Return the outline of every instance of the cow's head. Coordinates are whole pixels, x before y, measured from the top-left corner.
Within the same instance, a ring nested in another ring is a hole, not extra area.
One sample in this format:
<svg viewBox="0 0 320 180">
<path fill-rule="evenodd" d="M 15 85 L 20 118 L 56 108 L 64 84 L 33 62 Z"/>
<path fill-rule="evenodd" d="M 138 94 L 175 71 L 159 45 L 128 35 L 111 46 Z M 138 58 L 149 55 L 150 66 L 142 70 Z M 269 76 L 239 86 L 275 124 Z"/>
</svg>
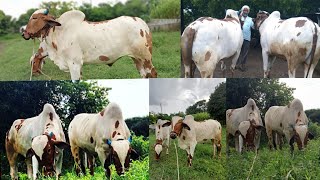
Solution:
<svg viewBox="0 0 320 180">
<path fill-rule="evenodd" d="M 32 57 L 31 55 L 30 62 L 30 63 L 32 67 L 32 73 L 36 75 L 40 73 L 41 73 L 42 68 L 45 63 L 45 57 L 46 59 L 47 55 L 44 56 L 39 53 L 34 54 Z"/>
<path fill-rule="evenodd" d="M 265 11 L 261 11 L 259 10 L 255 19 L 253 19 L 253 21 L 255 25 L 255 29 L 259 30 L 260 27 L 263 22 L 264 21 L 269 17 L 269 13 Z"/>
<path fill-rule="evenodd" d="M 111 147 L 110 152 L 107 159 L 106 160 L 105 165 L 109 166 L 113 162 L 114 164 L 118 175 L 120 175 L 124 174 L 125 170 L 128 170 L 130 165 L 130 159 L 138 159 L 139 156 L 136 151 L 132 148 L 131 147 L 130 143 L 132 142 L 132 137 L 129 137 L 129 139 L 119 139 L 111 141 L 110 139 L 107 140 L 107 144 Z"/>
<path fill-rule="evenodd" d="M 60 23 L 56 21 L 54 17 L 48 14 L 50 10 L 46 9 L 41 9 L 36 11 L 35 11 L 30 18 L 26 28 L 22 35 L 25 40 L 29 40 L 30 38 L 35 39 L 33 38 L 38 38 L 42 36 L 46 36 L 51 28 L 55 26 L 61 26 L 61 24 Z"/>
<path fill-rule="evenodd" d="M 255 148 L 255 144 L 254 144 L 257 133 L 264 127 L 261 125 L 256 124 L 256 122 L 254 118 L 256 118 L 253 112 L 251 112 L 247 121 L 243 121 L 239 124 L 238 131 L 235 133 L 242 136 L 243 137 L 246 148 L 250 150 L 254 150 Z"/>
<path fill-rule="evenodd" d="M 183 129 L 191 130 L 191 128 L 180 119 L 173 127 L 173 129 L 170 134 L 170 138 L 175 139 L 176 137 L 181 135 Z"/>
<path fill-rule="evenodd" d="M 313 134 L 308 131 L 308 127 L 309 126 L 300 124 L 301 125 L 295 125 L 293 128 L 293 135 L 290 140 L 290 145 L 293 145 L 294 142 L 297 142 L 298 148 L 299 150 L 303 150 L 306 147 L 309 140 L 314 138 Z"/>
<path fill-rule="evenodd" d="M 165 121 L 164 123 L 159 119 L 156 125 L 156 137 L 157 137 L 155 146 L 154 147 L 156 154 L 156 160 L 159 160 L 160 159 L 160 155 L 162 151 L 162 141 L 164 140 L 160 139 L 164 136 L 163 133 L 165 133 L 164 130 L 165 127 L 171 126 L 171 122 L 169 121 Z"/>
<path fill-rule="evenodd" d="M 156 154 L 156 160 L 159 160 L 160 158 L 160 157 L 162 150 L 162 141 L 163 143 L 162 139 L 156 139 L 156 143 L 154 147 Z"/>
<path fill-rule="evenodd" d="M 66 142 L 60 141 L 55 141 L 54 135 L 53 134 L 49 135 L 47 134 L 43 134 L 45 135 L 40 135 L 33 138 L 31 147 L 27 152 L 26 157 L 28 158 L 32 158 L 30 157 L 35 156 L 38 161 L 40 169 L 41 168 L 43 168 L 43 172 L 45 176 L 52 176 L 55 174 L 54 163 L 55 165 L 54 159 L 55 155 L 57 152 L 57 148 L 63 149 L 71 147 Z"/>
</svg>

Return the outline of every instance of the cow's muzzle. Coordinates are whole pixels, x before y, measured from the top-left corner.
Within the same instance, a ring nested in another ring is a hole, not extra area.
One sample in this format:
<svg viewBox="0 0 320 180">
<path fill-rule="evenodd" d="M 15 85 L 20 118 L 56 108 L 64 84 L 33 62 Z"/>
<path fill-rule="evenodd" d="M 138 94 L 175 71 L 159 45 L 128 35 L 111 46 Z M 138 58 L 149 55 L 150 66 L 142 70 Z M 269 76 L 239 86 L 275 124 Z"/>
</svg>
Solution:
<svg viewBox="0 0 320 180">
<path fill-rule="evenodd" d="M 24 31 L 22 34 L 22 36 L 25 40 L 29 40 L 31 37 L 32 36 L 28 33 L 26 32 L 28 31 Z"/>
<path fill-rule="evenodd" d="M 171 131 L 170 136 L 171 139 L 175 139 L 177 136 L 178 135 L 174 132 L 172 132 Z"/>
</svg>

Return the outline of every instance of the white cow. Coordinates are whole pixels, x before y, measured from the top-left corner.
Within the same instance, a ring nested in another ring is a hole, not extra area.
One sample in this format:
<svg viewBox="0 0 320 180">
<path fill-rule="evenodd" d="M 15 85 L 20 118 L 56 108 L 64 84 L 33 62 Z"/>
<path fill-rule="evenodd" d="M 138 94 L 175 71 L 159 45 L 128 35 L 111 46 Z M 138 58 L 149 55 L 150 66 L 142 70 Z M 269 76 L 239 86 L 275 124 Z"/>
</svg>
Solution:
<svg viewBox="0 0 320 180">
<path fill-rule="evenodd" d="M 176 116 L 172 118 L 174 118 L 174 123 L 172 120 L 172 131 L 169 136 L 173 139 L 178 138 L 178 144 L 180 148 L 187 151 L 188 158 L 188 162 L 189 168 L 192 164 L 192 159 L 194 156 L 194 151 L 197 143 L 202 141 L 211 139 L 213 144 L 213 157 L 215 157 L 216 149 L 219 156 L 221 156 L 221 147 L 222 129 L 221 125 L 218 121 L 210 119 L 200 122 L 195 121 L 193 115 L 187 115 L 184 120 L 182 119 L 177 119 L 180 118 Z"/>
<path fill-rule="evenodd" d="M 10 174 L 12 179 L 18 179 L 17 172 L 17 168 L 16 163 L 18 154 L 26 157 L 27 169 L 29 178 L 36 178 L 36 174 L 38 169 L 37 164 L 40 165 L 41 169 L 44 167 L 44 175 L 53 175 L 55 171 L 56 177 L 61 173 L 63 152 L 61 148 L 69 147 L 65 142 L 65 137 L 61 126 L 61 122 L 52 105 L 48 104 L 45 104 L 41 113 L 37 116 L 32 118 L 15 120 L 9 131 L 7 132 L 5 144 L 6 146 L 6 152 L 10 167 Z M 32 169 L 31 160 L 32 155 L 33 157 L 34 166 Z M 55 152 L 55 146 L 59 147 Z"/>
<path fill-rule="evenodd" d="M 72 80 L 78 80 L 81 76 L 81 69 L 83 64 L 92 63 L 105 63 L 111 66 L 116 60 L 124 56 L 128 56 L 132 58 L 139 72 L 142 77 L 157 77 L 157 73 L 152 63 L 152 40 L 151 33 L 147 25 L 142 19 L 135 17 L 122 16 L 108 21 L 96 22 L 90 22 L 85 20 L 85 14 L 77 10 L 68 11 L 55 20 L 52 16 L 48 14 L 48 10 L 44 9 L 40 9 L 33 13 L 23 34 L 24 39 L 36 38 L 40 38 L 42 43 L 45 43 L 49 57 L 62 71 L 70 71 Z"/>
<path fill-rule="evenodd" d="M 243 141 L 244 139 L 244 144 L 247 149 L 255 150 L 259 149 L 261 132 L 261 129 L 263 126 L 262 120 L 260 115 L 260 111 L 253 99 L 249 98 L 245 106 L 240 108 L 234 109 L 228 109 L 226 112 L 227 139 L 227 145 L 226 143 L 227 152 L 229 152 L 229 144 L 232 137 L 235 137 L 235 147 L 237 151 L 241 153 L 243 145 Z"/>
<path fill-rule="evenodd" d="M 299 99 L 295 99 L 286 106 L 273 106 L 269 108 L 265 115 L 265 121 L 266 129 L 269 141 L 269 146 L 272 150 L 272 143 L 276 149 L 276 144 L 274 138 L 275 134 L 280 140 L 280 149 L 282 145 L 281 142 L 282 136 L 285 136 L 290 145 L 292 152 L 294 149 L 294 142 L 297 142 L 298 146 L 300 150 L 305 148 L 307 144 L 309 138 L 313 138 L 313 136 L 308 130 L 308 119 L 303 109 L 303 105 Z"/>
<path fill-rule="evenodd" d="M 181 37 L 181 47 L 182 59 L 184 64 L 185 72 L 185 77 L 193 77 L 193 67 L 192 69 L 193 60 L 200 73 L 202 78 L 213 77 L 213 73 L 216 67 L 220 60 L 227 58 L 232 57 L 232 62 L 231 69 L 233 74 L 235 67 L 238 58 L 240 54 L 241 48 L 243 41 L 243 37 L 241 28 L 238 16 L 236 11 L 230 9 L 226 11 L 226 16 L 224 20 L 216 19 L 209 17 L 202 17 L 198 19 L 186 27 Z M 223 73 L 226 68 L 224 64 L 222 61 L 222 67 Z"/>
<path fill-rule="evenodd" d="M 76 165 L 76 171 L 79 176 L 80 171 L 80 167 L 84 167 L 82 160 L 80 157 L 80 153 L 85 152 L 88 156 L 90 172 L 93 176 L 93 155 L 97 154 L 100 160 L 101 164 L 106 169 L 106 176 L 110 177 L 111 173 L 109 167 L 113 160 L 116 170 L 119 175 L 124 173 L 129 168 L 130 156 L 136 153 L 130 146 L 131 140 L 131 134 L 123 118 L 121 108 L 115 103 L 110 103 L 101 113 L 91 114 L 84 113 L 76 115 L 70 124 L 68 131 L 70 142 L 72 155 L 73 155 Z M 84 168 L 81 172 L 85 173 Z"/>
<path fill-rule="evenodd" d="M 259 11 L 259 12 L 255 21 L 256 28 L 259 29 L 261 36 L 261 42 L 263 62 L 264 76 L 269 78 L 272 65 L 277 56 L 283 57 L 287 60 L 288 66 L 288 74 L 291 79 L 295 77 L 296 68 L 301 64 L 305 65 L 304 66 L 304 77 L 312 78 L 313 71 L 317 64 L 319 60 L 320 56 L 320 38 L 318 38 L 320 34 L 318 25 L 309 19 L 304 17 L 300 17 L 292 18 L 285 20 L 280 20 L 280 11 L 273 11 L 270 15 L 264 11 Z"/>
<path fill-rule="evenodd" d="M 156 160 L 159 160 L 160 158 L 161 153 L 164 146 L 166 149 L 166 154 L 169 154 L 170 135 L 170 130 L 171 122 L 167 120 L 163 120 L 159 119 L 155 125 L 156 127 L 156 143 L 154 147 L 156 154 Z"/>
</svg>

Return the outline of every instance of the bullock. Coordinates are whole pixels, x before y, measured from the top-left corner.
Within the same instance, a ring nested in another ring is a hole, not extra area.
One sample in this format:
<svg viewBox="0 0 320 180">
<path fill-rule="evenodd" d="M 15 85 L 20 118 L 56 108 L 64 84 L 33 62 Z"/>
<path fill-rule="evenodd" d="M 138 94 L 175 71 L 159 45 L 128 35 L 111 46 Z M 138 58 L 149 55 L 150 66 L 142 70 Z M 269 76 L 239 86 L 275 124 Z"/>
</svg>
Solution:
<svg viewBox="0 0 320 180">
<path fill-rule="evenodd" d="M 171 122 L 167 120 L 163 120 L 159 119 L 156 124 L 156 143 L 154 147 L 156 154 L 156 160 L 159 160 L 160 158 L 161 153 L 164 146 L 166 149 L 166 154 L 169 154 L 170 135 L 170 130 Z"/>
<path fill-rule="evenodd" d="M 98 155 L 101 163 L 104 167 L 106 171 L 106 176 L 110 177 L 111 173 L 109 167 L 114 162 L 116 170 L 119 175 L 123 174 L 129 168 L 130 158 L 131 155 L 136 155 L 135 150 L 131 148 L 130 144 L 132 140 L 130 132 L 123 118 L 121 108 L 115 103 L 110 103 L 103 111 L 93 114 L 84 113 L 76 115 L 70 124 L 68 131 L 70 142 L 72 155 L 76 164 L 76 172 L 79 176 L 80 170 L 85 174 L 84 163 L 79 155 L 85 153 L 88 158 L 88 163 L 91 175 L 94 175 L 93 167 L 93 163 L 92 163 L 94 155 Z"/>
<path fill-rule="evenodd" d="M 191 167 L 195 149 L 197 143 L 206 140 L 211 139 L 213 144 L 213 158 L 216 154 L 216 149 L 220 158 L 221 156 L 221 152 L 222 144 L 221 146 L 222 130 L 221 125 L 218 121 L 210 119 L 200 122 L 195 121 L 193 115 L 187 115 L 183 121 L 182 117 L 180 120 L 177 116 L 173 117 L 176 123 L 172 122 L 172 130 L 170 134 L 170 138 L 174 139 L 178 137 L 178 144 L 180 148 L 187 151 L 188 159 L 188 166 Z"/>
<path fill-rule="evenodd" d="M 320 41 L 318 37 L 320 34 L 318 25 L 307 18 L 303 17 L 297 17 L 284 20 L 280 19 L 280 11 L 273 11 L 270 15 L 264 11 L 259 11 L 255 20 L 255 26 L 259 31 L 261 35 L 261 39 L 260 39 L 262 50 L 263 63 L 264 77 L 270 77 L 270 73 L 273 63 L 277 57 L 282 57 L 286 59 L 288 64 L 288 74 L 291 79 L 295 77 L 296 68 L 301 64 L 305 65 L 304 66 L 304 77 L 308 78 L 312 78 L 313 71 L 317 64 L 319 60 L 320 56 Z"/>
<path fill-rule="evenodd" d="M 27 170 L 28 174 L 28 178 L 36 178 L 37 174 L 38 167 L 40 164 L 41 170 L 44 166 L 44 175 L 53 175 L 55 171 L 56 177 L 58 177 L 61 172 L 62 164 L 62 159 L 63 153 L 62 148 L 69 146 L 65 142 L 65 137 L 61 126 L 61 122 L 58 115 L 57 115 L 53 106 L 49 104 L 45 104 L 42 112 L 38 116 L 26 119 L 19 119 L 14 121 L 9 131 L 7 132 L 5 144 L 7 156 L 9 162 L 10 168 L 10 174 L 12 179 L 18 179 L 17 172 L 17 157 L 19 154 L 26 157 Z M 34 166 L 32 167 L 32 162 Z"/>
<path fill-rule="evenodd" d="M 225 58 L 232 58 L 232 62 L 231 69 L 233 74 L 237 60 L 240 54 L 241 48 L 243 41 L 243 37 L 239 19 L 236 11 L 230 9 L 226 11 L 226 15 L 224 19 L 216 19 L 209 17 L 203 17 L 199 18 L 186 27 L 181 37 L 181 50 L 182 60 L 184 65 L 185 71 L 185 77 L 193 77 L 193 60 L 200 73 L 202 78 L 213 77 L 213 73 L 219 61 Z M 224 75 L 225 66 L 223 62 L 222 63 L 221 68 Z"/>
<path fill-rule="evenodd" d="M 241 153 L 242 152 L 243 142 L 244 140 L 244 144 L 247 149 L 255 150 L 259 149 L 260 142 L 261 130 L 263 126 L 262 120 L 260 115 L 260 111 L 253 99 L 249 98 L 245 106 L 240 108 L 234 109 L 228 109 L 226 112 L 227 139 L 227 143 L 226 147 L 229 154 L 229 145 L 232 137 L 234 137 L 236 150 Z"/>
<path fill-rule="evenodd" d="M 128 56 L 132 58 L 140 75 L 144 78 L 157 77 L 157 73 L 152 63 L 152 40 L 151 33 L 147 25 L 142 19 L 135 17 L 122 16 L 114 19 L 100 22 L 90 22 L 85 20 L 85 15 L 83 12 L 76 10 L 66 12 L 57 19 L 48 14 L 48 9 L 41 9 L 34 12 L 30 18 L 26 28 L 22 35 L 25 40 L 38 38 L 45 44 L 49 58 L 63 71 L 70 71 L 72 80 L 79 80 L 81 76 L 83 64 L 96 63 L 104 63 L 110 66 L 118 59 L 124 56 Z"/>
<path fill-rule="evenodd" d="M 291 153 L 294 149 L 294 144 L 296 141 L 299 149 L 300 150 L 304 149 L 307 145 L 308 139 L 312 139 L 313 135 L 308 131 L 308 119 L 303 109 L 302 103 L 299 99 L 295 99 L 286 106 L 273 106 L 269 108 L 265 115 L 265 123 L 268 139 L 270 149 L 273 148 L 272 144 L 274 144 L 274 148 L 276 148 L 276 144 L 274 138 L 275 134 L 279 138 L 281 143 L 282 136 L 285 136 L 290 145 Z M 282 145 L 280 142 L 280 149 Z"/>
</svg>

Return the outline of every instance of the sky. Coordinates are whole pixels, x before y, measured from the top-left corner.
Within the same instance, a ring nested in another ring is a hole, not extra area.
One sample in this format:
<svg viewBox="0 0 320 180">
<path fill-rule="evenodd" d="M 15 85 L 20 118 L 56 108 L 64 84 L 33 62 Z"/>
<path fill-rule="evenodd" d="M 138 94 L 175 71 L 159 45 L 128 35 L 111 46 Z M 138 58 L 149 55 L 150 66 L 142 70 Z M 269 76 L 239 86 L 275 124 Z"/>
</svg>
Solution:
<svg viewBox="0 0 320 180">
<path fill-rule="evenodd" d="M 117 103 L 120 107 L 122 111 L 124 119 L 135 117 L 141 117 L 149 115 L 149 84 L 148 80 L 144 79 L 123 79 L 125 80 L 117 79 L 113 79 L 111 80 L 98 80 L 98 86 L 109 87 L 113 88 L 108 92 L 108 96 L 109 102 L 113 102 Z"/>
<path fill-rule="evenodd" d="M 150 79 L 149 83 L 150 87 L 149 100 L 150 104 L 149 108 L 150 112 L 154 112 L 157 113 L 161 112 L 160 103 L 162 106 L 162 113 L 170 114 L 171 113 L 175 113 L 180 111 L 185 112 L 186 108 L 200 100 L 209 100 L 210 94 L 214 92 L 216 86 L 222 82 L 226 82 L 224 78 L 216 78 L 212 79 Z"/>
<path fill-rule="evenodd" d="M 282 78 L 278 81 L 286 83 L 288 87 L 296 88 L 296 89 L 293 94 L 294 98 L 296 98 L 300 99 L 303 104 L 304 108 L 304 110 L 320 108 L 320 79 L 316 78 L 309 79 L 303 78 L 293 78 L 295 79 L 287 78 Z"/>
<path fill-rule="evenodd" d="M 3 12 L 7 15 L 13 16 L 11 17 L 18 18 L 21 14 L 25 13 L 28 9 L 34 8 L 38 8 L 41 3 L 41 2 L 58 1 L 60 0 L 0 0 L 0 10 L 5 11 Z M 118 2 L 126 2 L 126 0 L 91 0 L 93 6 L 97 6 L 100 3 L 106 3 L 115 4 Z M 83 4 L 84 3 L 90 3 L 90 0 L 61 0 L 68 2 L 73 1 L 77 3 L 77 6 L 79 6 Z"/>
</svg>

